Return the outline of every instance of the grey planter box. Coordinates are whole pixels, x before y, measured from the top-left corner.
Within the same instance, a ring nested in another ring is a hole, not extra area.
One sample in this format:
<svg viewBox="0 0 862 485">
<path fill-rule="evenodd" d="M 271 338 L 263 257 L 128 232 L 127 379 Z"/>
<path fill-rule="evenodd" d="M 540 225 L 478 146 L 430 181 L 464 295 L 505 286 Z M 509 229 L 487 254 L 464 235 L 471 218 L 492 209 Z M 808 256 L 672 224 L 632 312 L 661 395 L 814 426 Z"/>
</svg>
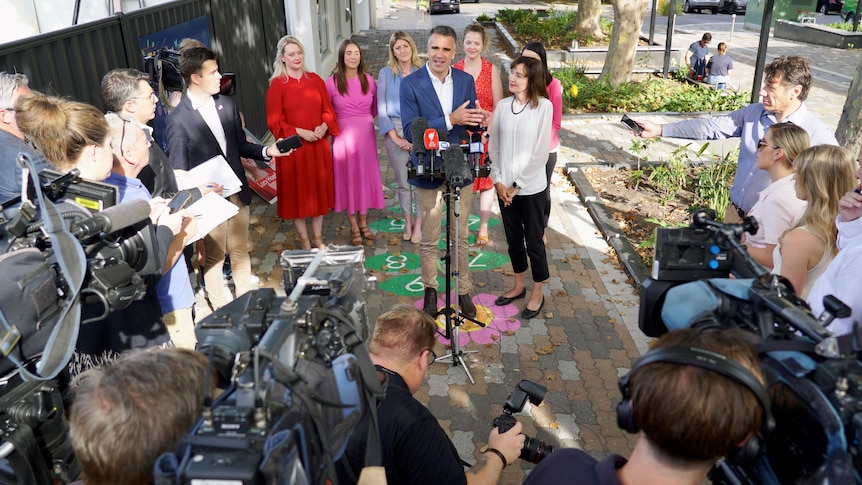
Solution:
<svg viewBox="0 0 862 485">
<path fill-rule="evenodd" d="M 856 47 L 862 47 L 862 32 L 851 32 L 815 24 L 794 22 L 782 19 L 775 21 L 774 37 L 779 38 L 819 45 L 837 48 L 846 49 Z"/>
</svg>

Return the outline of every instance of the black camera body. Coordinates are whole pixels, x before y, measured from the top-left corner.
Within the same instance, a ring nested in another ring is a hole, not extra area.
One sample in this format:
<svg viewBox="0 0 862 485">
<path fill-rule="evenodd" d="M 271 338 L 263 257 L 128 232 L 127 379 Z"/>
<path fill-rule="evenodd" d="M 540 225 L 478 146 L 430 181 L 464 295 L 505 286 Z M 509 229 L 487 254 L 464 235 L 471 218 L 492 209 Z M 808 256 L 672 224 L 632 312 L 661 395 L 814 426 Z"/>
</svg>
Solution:
<svg viewBox="0 0 862 485">
<path fill-rule="evenodd" d="M 144 70 L 149 76 L 149 82 L 151 86 L 156 93 L 162 92 L 159 85 L 163 86 L 163 91 L 183 91 L 184 87 L 184 82 L 179 69 L 179 60 L 180 52 L 172 49 L 162 48 L 151 55 L 144 57 Z"/>
<path fill-rule="evenodd" d="M 197 324 L 198 351 L 210 357 L 211 365 L 228 388 L 205 412 L 184 439 L 176 455 L 163 455 L 160 463 L 176 463 L 176 469 L 157 466 L 156 473 L 168 468 L 171 482 L 163 474 L 161 483 L 193 483 L 198 480 L 228 480 L 244 484 L 273 483 L 318 483 L 335 476 L 333 464 L 343 452 L 354 428 L 383 395 L 370 394 L 368 385 L 377 378 L 363 342 L 368 332 L 365 301 L 364 250 L 350 247 L 308 251 L 285 251 L 281 260 L 289 297 L 278 297 L 273 289 L 252 290 Z"/>
<path fill-rule="evenodd" d="M 828 330 L 828 323 L 836 316 L 849 317 L 849 309 L 833 297 L 827 297 L 824 305 L 828 310 L 819 318 L 811 313 L 806 302 L 797 297 L 785 279 L 769 273 L 752 259 L 739 241 L 742 232 L 755 232 L 756 226 L 747 221 L 740 225 L 717 223 L 699 213 L 690 228 L 660 229 L 656 239 L 656 261 L 653 274 L 642 286 L 639 326 L 647 336 L 658 337 L 671 329 L 687 327 L 721 329 L 741 329 L 751 333 L 759 354 L 776 425 L 752 463 L 720 462 L 709 475 L 714 484 L 803 483 L 862 483 L 862 454 L 858 445 L 862 440 L 862 364 L 859 359 L 862 348 L 862 329 L 857 328 L 854 334 L 835 338 Z M 726 279 L 731 273 L 740 279 Z"/>
<path fill-rule="evenodd" d="M 501 434 L 511 429 L 517 421 L 514 417 L 514 413 L 521 412 L 528 401 L 533 405 L 537 406 L 541 404 L 547 391 L 545 387 L 528 380 L 521 380 L 518 385 L 510 394 L 504 404 L 503 414 L 494 419 L 493 424 Z M 520 458 L 531 463 L 537 463 L 554 451 L 554 446 L 545 444 L 542 440 L 525 436 L 524 444 L 521 451 Z"/>
</svg>

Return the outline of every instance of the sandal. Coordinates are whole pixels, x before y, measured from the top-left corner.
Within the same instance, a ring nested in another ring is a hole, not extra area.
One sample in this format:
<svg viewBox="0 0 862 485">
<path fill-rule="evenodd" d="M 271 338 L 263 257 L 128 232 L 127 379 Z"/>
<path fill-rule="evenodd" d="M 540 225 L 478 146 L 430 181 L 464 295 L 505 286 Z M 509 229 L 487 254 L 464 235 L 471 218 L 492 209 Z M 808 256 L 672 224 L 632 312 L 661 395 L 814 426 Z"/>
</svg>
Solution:
<svg viewBox="0 0 862 485">
<path fill-rule="evenodd" d="M 311 244 L 309 238 L 305 237 L 304 238 L 300 238 L 301 248 L 305 250 L 307 250 L 311 249 Z"/>
<path fill-rule="evenodd" d="M 481 234 L 477 236 L 476 241 L 476 246 L 481 247 L 483 247 L 488 244 L 489 240 L 489 236 L 487 235 L 481 235 Z"/>
<path fill-rule="evenodd" d="M 319 237 L 315 236 L 312 241 L 314 247 L 318 248 L 319 249 L 325 249 L 325 245 L 322 240 L 322 237 Z"/>
<path fill-rule="evenodd" d="M 367 226 L 363 226 L 361 227 L 360 228 L 362 237 L 363 237 L 368 240 L 376 240 L 376 237 L 372 231 Z"/>
<path fill-rule="evenodd" d="M 359 229 L 355 230 L 351 229 L 351 244 L 354 246 L 361 246 L 363 245 L 363 241 Z"/>
</svg>

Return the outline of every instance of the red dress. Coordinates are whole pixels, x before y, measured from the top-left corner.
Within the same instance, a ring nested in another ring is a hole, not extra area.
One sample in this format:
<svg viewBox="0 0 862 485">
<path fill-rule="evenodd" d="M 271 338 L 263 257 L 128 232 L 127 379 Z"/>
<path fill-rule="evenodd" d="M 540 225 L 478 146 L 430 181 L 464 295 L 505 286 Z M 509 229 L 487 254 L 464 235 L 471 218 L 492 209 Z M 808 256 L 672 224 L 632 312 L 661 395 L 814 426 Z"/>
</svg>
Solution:
<svg viewBox="0 0 862 485">
<path fill-rule="evenodd" d="M 494 106 L 492 87 L 493 78 L 492 75 L 493 63 L 481 57 L 481 70 L 478 78 L 474 80 L 475 88 L 477 95 L 477 99 L 482 109 L 493 112 Z M 493 188 L 493 184 L 489 176 L 474 179 L 473 190 L 475 192 L 487 190 Z M 465 60 L 463 59 L 453 65 L 453 67 L 463 71 L 464 69 Z M 481 164 L 484 162 L 487 155 L 483 155 Z M 487 141 L 485 141 L 485 150 L 487 154 Z"/>
<path fill-rule="evenodd" d="M 267 125 L 276 139 L 289 137 L 296 134 L 296 128 L 312 130 L 323 122 L 327 122 L 328 130 L 327 136 L 315 142 L 302 141 L 302 146 L 289 156 L 276 158 L 277 189 L 278 193 L 277 207 L 279 216 L 284 219 L 295 219 L 327 215 L 334 206 L 334 188 L 331 152 L 328 136 L 339 134 L 336 118 L 323 80 L 316 74 L 309 72 L 299 79 L 284 76 L 273 80 L 266 94 Z"/>
</svg>

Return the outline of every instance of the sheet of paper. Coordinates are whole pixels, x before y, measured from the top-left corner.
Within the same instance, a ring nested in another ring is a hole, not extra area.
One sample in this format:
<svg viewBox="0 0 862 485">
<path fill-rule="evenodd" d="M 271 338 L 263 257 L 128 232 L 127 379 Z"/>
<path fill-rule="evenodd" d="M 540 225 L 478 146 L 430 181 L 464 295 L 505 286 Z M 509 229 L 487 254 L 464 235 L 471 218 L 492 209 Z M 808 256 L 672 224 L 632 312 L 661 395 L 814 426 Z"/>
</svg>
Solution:
<svg viewBox="0 0 862 485">
<path fill-rule="evenodd" d="M 183 176 L 177 177 L 177 183 L 180 190 L 197 187 L 203 183 L 214 182 L 223 186 L 221 197 L 228 197 L 239 192 L 242 187 L 241 181 L 233 171 L 224 157 L 219 155 L 187 171 L 187 175 Z"/>
<path fill-rule="evenodd" d="M 197 233 L 190 242 L 194 242 L 202 238 L 220 224 L 229 219 L 237 214 L 239 210 L 236 206 L 214 192 L 210 192 L 186 209 L 193 213 L 197 223 L 198 229 Z"/>
</svg>

